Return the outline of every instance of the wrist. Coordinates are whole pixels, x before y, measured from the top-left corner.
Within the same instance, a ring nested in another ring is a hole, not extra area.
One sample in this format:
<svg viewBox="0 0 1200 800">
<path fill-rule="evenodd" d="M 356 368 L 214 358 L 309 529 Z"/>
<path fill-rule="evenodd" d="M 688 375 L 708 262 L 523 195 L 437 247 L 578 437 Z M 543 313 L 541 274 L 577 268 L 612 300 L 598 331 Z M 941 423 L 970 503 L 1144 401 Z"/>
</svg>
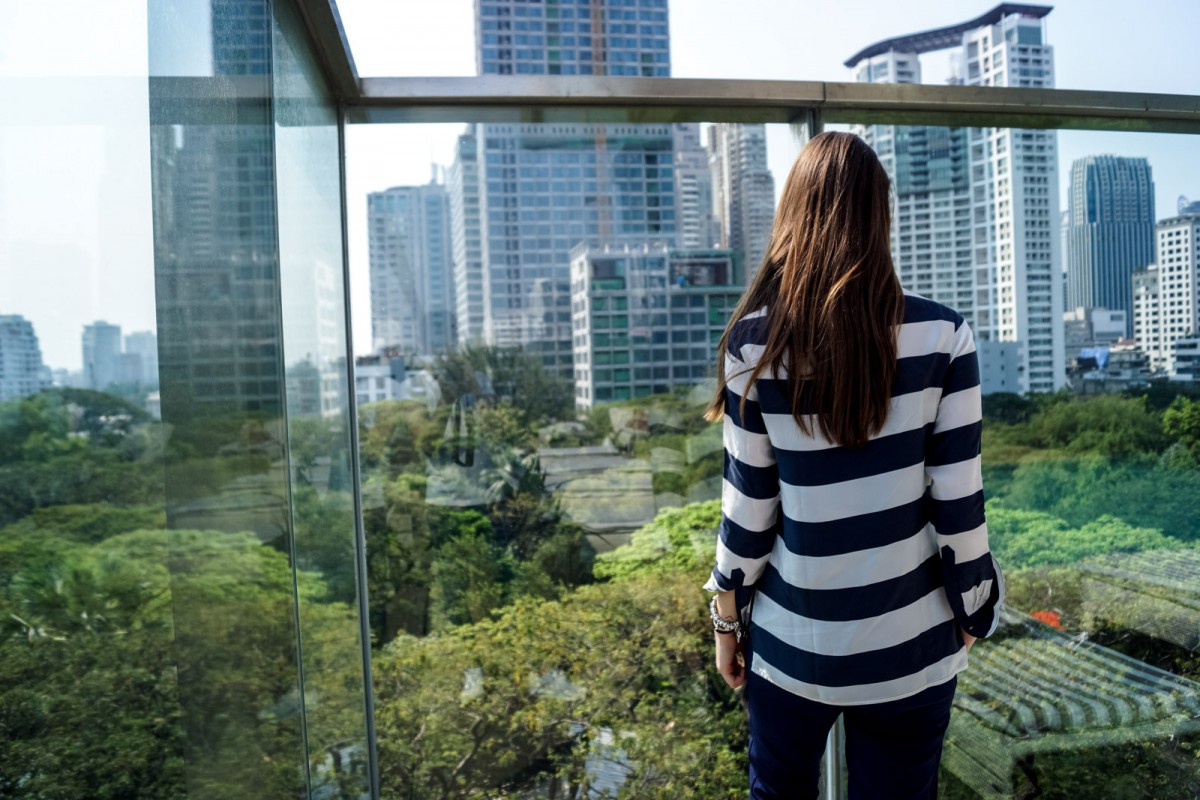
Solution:
<svg viewBox="0 0 1200 800">
<path fill-rule="evenodd" d="M 740 642 L 744 636 L 744 630 L 736 611 L 732 614 L 727 616 L 721 613 L 719 602 L 720 594 L 712 598 L 709 605 L 711 619 L 715 633 L 719 635 L 728 634 L 733 635 L 736 641 Z"/>
</svg>

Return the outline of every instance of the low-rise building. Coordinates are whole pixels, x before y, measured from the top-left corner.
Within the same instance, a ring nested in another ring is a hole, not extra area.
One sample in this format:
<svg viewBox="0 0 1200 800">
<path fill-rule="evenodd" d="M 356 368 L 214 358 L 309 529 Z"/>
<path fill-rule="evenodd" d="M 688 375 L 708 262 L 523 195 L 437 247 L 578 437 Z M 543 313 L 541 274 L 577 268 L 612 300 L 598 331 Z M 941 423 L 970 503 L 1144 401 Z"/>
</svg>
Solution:
<svg viewBox="0 0 1200 800">
<path fill-rule="evenodd" d="M 1171 380 L 1193 382 L 1200 381 L 1200 333 L 1193 334 L 1176 339 L 1173 345 L 1173 361 L 1171 373 Z"/>
<path fill-rule="evenodd" d="M 1077 394 L 1098 394 L 1108 392 L 1116 392 L 1147 387 L 1152 375 L 1149 357 L 1133 339 L 1123 339 L 1110 346 L 1085 348 L 1068 364 L 1068 377 L 1072 390 Z"/>
<path fill-rule="evenodd" d="M 717 345 L 743 290 L 740 260 L 728 249 L 675 249 L 661 242 L 611 244 L 580 243 L 571 253 L 571 306 L 576 406 L 588 410 L 596 404 L 667 393 L 678 387 L 691 386 L 715 374 Z"/>
</svg>

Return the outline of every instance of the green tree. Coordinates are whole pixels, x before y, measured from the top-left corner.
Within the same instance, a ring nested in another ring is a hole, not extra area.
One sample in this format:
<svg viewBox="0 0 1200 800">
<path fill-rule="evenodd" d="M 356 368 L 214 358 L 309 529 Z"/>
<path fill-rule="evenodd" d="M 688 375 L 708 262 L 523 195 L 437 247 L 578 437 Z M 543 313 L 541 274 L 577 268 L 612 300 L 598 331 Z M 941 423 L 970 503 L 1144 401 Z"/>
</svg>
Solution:
<svg viewBox="0 0 1200 800">
<path fill-rule="evenodd" d="M 492 397 L 499 402 L 507 402 L 520 411 L 522 424 L 527 428 L 534 428 L 549 422 L 574 418 L 574 396 L 572 384 L 557 373 L 545 368 L 540 359 L 519 349 L 486 346 L 470 347 L 443 355 L 432 368 L 442 391 L 444 402 L 451 403 L 469 397 L 479 399 Z"/>
<path fill-rule="evenodd" d="M 380 759 L 385 796 L 401 798 L 519 797 L 528 786 L 542 784 L 549 797 L 586 796 L 588 757 L 604 752 L 627 762 L 629 771 L 621 798 L 737 798 L 745 789 L 745 723 L 734 697 L 709 667 L 711 640 L 695 575 L 668 573 L 579 588 L 559 602 L 518 601 L 491 620 L 454 629 L 445 635 L 423 639 L 401 637 L 376 657 Z M 620 753 L 601 744 L 610 734 Z"/>
<path fill-rule="evenodd" d="M 1200 461 L 1200 403 L 1181 396 L 1176 398 L 1163 414 L 1163 428 L 1166 434 L 1174 438 Z"/>
<path fill-rule="evenodd" d="M 1159 415 L 1148 408 L 1145 398 L 1134 398 L 1117 395 L 1101 395 L 1068 402 L 1058 402 L 1035 415 L 1029 426 L 1032 443 L 1043 448 L 1061 448 L 1075 453 L 1092 452 L 1115 458 L 1160 453 L 1170 445 L 1170 440 L 1164 433 Z"/>
<path fill-rule="evenodd" d="M 484 620 L 506 600 L 506 588 L 511 579 L 514 566 L 503 550 L 479 533 L 467 533 L 451 539 L 438 548 L 431 566 L 431 625 L 434 630 Z"/>
<path fill-rule="evenodd" d="M 1008 508 L 991 503 L 987 510 L 989 543 L 998 561 L 1005 567 L 1015 568 L 1061 564 L 1077 564 L 1085 559 L 1119 553 L 1178 547 L 1181 543 L 1156 529 L 1134 527 L 1115 517 L 1105 515 L 1074 528 L 1065 520 L 1044 512 Z"/>
<path fill-rule="evenodd" d="M 351 679 L 354 660 L 345 658 L 345 633 L 357 625 L 352 607 L 326 601 L 326 586 L 310 572 L 295 576 L 286 556 L 260 544 L 256 535 L 214 532 L 142 530 L 112 536 L 90 545 L 57 538 L 58 560 L 49 565 L 33 554 L 5 586 L 0 606 L 0 796 L 24 798 L 134 798 L 183 796 L 245 798 L 294 794 L 300 777 L 293 601 L 293 590 L 299 588 L 308 648 L 321 667 L 312 672 L 311 696 L 323 698 L 322 741 L 350 741 L 361 732 L 361 702 Z M 207 762 L 227 765 L 220 775 L 203 771 Z"/>
</svg>

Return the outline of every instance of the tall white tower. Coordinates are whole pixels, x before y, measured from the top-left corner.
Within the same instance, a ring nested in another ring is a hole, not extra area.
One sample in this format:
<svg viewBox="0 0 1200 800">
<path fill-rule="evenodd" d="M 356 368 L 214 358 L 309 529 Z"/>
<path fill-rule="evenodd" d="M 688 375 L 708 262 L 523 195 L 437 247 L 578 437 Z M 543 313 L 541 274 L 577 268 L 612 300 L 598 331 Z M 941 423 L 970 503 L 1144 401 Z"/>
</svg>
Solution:
<svg viewBox="0 0 1200 800">
<path fill-rule="evenodd" d="M 893 231 L 893 253 L 902 282 L 908 288 L 954 307 L 970 321 L 977 338 L 1017 348 L 1020 391 L 1053 391 L 1065 383 L 1061 264 L 1056 133 L 1049 131 L 996 128 L 942 128 L 875 125 L 858 130 L 879 152 L 895 182 L 897 198 Z M 954 83 L 983 86 L 1047 88 L 1053 86 L 1053 50 L 1046 42 L 1044 19 L 1050 7 L 1003 4 L 980 17 L 957 25 L 887 40 L 868 47 L 846 62 L 861 82 L 919 82 L 919 54 L 949 49 L 955 65 Z"/>
</svg>

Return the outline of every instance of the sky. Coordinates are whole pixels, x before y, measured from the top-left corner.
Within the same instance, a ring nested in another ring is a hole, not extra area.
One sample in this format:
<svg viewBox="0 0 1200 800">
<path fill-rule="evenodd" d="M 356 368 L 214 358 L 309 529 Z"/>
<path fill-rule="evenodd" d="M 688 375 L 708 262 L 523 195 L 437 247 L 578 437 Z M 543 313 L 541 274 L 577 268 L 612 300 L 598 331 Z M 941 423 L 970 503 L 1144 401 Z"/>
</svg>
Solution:
<svg viewBox="0 0 1200 800">
<path fill-rule="evenodd" d="M 79 369 L 81 327 L 99 318 L 121 325 L 126 333 L 155 327 L 146 75 L 152 57 L 156 74 L 205 74 L 208 53 L 203 41 L 205 0 L 56 0 L 53 7 L 24 0 L 0 0 L 0 108 L 20 111 L 0 114 L 0 314 L 21 313 L 34 322 L 47 365 Z M 845 58 L 876 40 L 962 21 L 989 10 L 995 3 L 952 0 L 671 0 L 672 68 L 675 77 L 848 81 Z M 1063 0 L 1047 18 L 1048 39 L 1055 47 L 1056 83 L 1061 88 L 1200 94 L 1200 75 L 1192 65 L 1200 23 L 1199 0 L 1144 0 L 1136 5 L 1112 0 Z M 474 75 L 473 0 L 338 0 L 360 75 Z M 432 163 L 448 164 L 458 126 L 358 125 L 347 131 L 347 174 L 355 351 L 364 352 L 370 347 L 365 208 L 368 191 L 428 182 Z M 1061 181 L 1072 159 L 1095 152 L 1148 157 L 1153 165 L 1159 218 L 1173 212 L 1177 195 L 1200 196 L 1200 137 L 1063 131 L 1059 135 Z M 768 131 L 769 163 L 779 186 L 797 150 L 788 128 L 776 125 Z M 160 31 L 168 5 L 179 42 L 150 53 L 146 40 L 148 6 Z M 924 57 L 924 80 L 940 83 L 947 71 L 945 53 Z"/>
</svg>

